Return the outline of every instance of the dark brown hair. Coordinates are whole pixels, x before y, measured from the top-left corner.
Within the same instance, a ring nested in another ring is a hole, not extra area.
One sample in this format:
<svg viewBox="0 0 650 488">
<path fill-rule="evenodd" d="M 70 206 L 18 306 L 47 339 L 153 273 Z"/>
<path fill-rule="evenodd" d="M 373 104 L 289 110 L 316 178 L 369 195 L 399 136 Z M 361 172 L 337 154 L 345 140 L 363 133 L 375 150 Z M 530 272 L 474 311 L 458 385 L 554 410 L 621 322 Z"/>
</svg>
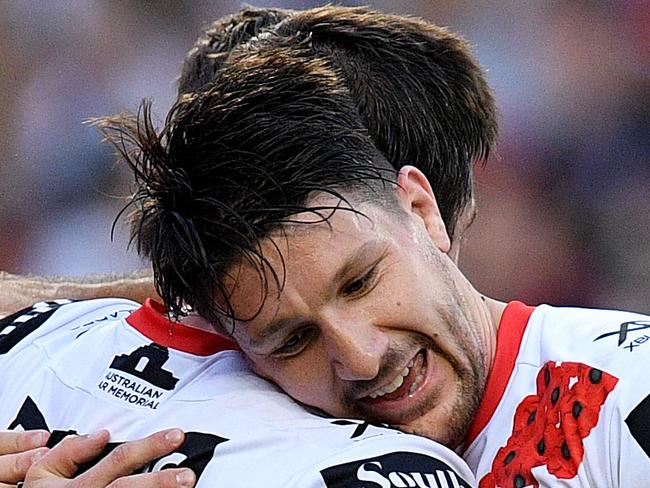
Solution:
<svg viewBox="0 0 650 488">
<path fill-rule="evenodd" d="M 179 85 L 180 96 L 160 133 L 153 128 L 146 103 L 138 116 L 107 118 L 100 124 L 134 170 L 140 187 L 134 199 L 138 205 L 133 236 L 140 252 L 152 260 L 158 291 L 171 311 L 177 315 L 187 303 L 211 320 L 232 313 L 223 279 L 236 261 L 243 258 L 263 272 L 264 260 L 258 241 L 300 212 L 311 211 L 325 218 L 332 209 L 309 207 L 307 200 L 314 192 L 326 192 L 343 200 L 352 192 L 371 192 L 378 201 L 385 201 L 385 186 L 395 184 L 396 170 L 407 163 L 420 167 L 430 180 L 450 233 L 472 194 L 472 162 L 487 156 L 496 136 L 496 119 L 493 101 L 482 74 L 465 41 L 446 30 L 417 19 L 383 14 L 363 8 L 328 7 L 304 11 L 246 10 L 236 16 L 217 21 L 188 56 Z M 282 269 L 272 276 L 281 289 Z M 215 297 L 221 297 L 222 307 L 215 305 Z"/>
</svg>

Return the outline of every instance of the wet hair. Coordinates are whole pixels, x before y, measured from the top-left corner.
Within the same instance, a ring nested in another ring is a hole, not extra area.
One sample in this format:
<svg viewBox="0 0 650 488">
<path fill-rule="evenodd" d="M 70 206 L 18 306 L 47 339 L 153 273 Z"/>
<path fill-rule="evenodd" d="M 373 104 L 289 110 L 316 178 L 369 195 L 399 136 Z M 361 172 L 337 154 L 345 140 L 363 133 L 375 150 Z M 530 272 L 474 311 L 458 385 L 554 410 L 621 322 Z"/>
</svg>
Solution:
<svg viewBox="0 0 650 488">
<path fill-rule="evenodd" d="M 487 158 L 496 139 L 498 123 L 494 101 L 481 69 L 471 53 L 471 46 L 457 34 L 413 17 L 389 15 L 367 9 L 330 6 L 303 11 L 247 7 L 235 15 L 218 19 L 198 39 L 186 58 L 179 83 L 179 94 L 195 91 L 214 82 L 216 74 L 231 53 L 238 53 L 259 43 L 260 38 L 274 37 L 280 42 L 309 43 L 309 58 L 324 60 L 337 71 L 341 81 L 348 89 L 365 127 L 376 146 L 396 170 L 407 164 L 415 166 L 425 174 L 437 196 L 441 214 L 451 238 L 456 237 L 456 222 L 473 197 L 473 162 Z"/>
<path fill-rule="evenodd" d="M 181 70 L 178 86 L 179 95 L 199 91 L 215 80 L 216 74 L 227 59 L 231 51 L 241 45 L 249 42 L 260 34 L 276 25 L 296 11 L 283 9 L 246 7 L 239 12 L 217 19 L 208 26 L 195 42 L 187 54 Z"/>
<path fill-rule="evenodd" d="M 269 267 L 259 242 L 289 222 L 300 212 L 313 212 L 325 221 L 337 207 L 313 207 L 309 197 L 322 193 L 332 195 L 348 209 L 351 194 L 388 205 L 399 167 L 409 163 L 419 167 L 429 177 L 448 228 L 453 231 L 455 220 L 472 196 L 472 161 L 486 157 L 496 137 L 496 119 L 493 101 L 482 73 L 464 40 L 444 29 L 413 18 L 388 15 L 366 9 L 329 6 L 305 11 L 247 10 L 234 17 L 217 21 L 189 54 L 179 84 L 180 96 L 160 131 L 155 131 L 147 102 L 137 114 L 102 119 L 100 126 L 135 172 L 138 188 L 133 200 L 137 204 L 132 233 L 139 252 L 152 261 L 157 289 L 173 316 L 183 313 L 187 304 L 211 321 L 233 316 L 227 283 L 232 268 L 243 261 L 258 269 L 265 295 L 269 288 L 265 271 L 269 269 L 278 290 L 282 288 L 283 270 Z"/>
</svg>

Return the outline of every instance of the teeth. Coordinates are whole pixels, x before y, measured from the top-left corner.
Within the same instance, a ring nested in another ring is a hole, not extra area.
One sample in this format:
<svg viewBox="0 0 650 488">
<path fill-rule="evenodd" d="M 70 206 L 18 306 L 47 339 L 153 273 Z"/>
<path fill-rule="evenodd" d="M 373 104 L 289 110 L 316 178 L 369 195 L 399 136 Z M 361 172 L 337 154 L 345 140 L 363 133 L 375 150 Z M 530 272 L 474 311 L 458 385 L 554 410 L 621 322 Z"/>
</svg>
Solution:
<svg viewBox="0 0 650 488">
<path fill-rule="evenodd" d="M 422 374 L 418 374 L 411 385 L 409 389 L 409 395 L 412 395 L 420 385 L 424 379 L 424 377 Z"/>
<path fill-rule="evenodd" d="M 411 361 L 408 366 L 403 369 L 390 384 L 386 385 L 375 392 L 370 394 L 370 398 L 375 398 L 380 397 L 393 392 L 397 390 L 403 384 L 405 376 L 408 376 L 410 369 L 413 365 L 413 361 Z"/>
</svg>

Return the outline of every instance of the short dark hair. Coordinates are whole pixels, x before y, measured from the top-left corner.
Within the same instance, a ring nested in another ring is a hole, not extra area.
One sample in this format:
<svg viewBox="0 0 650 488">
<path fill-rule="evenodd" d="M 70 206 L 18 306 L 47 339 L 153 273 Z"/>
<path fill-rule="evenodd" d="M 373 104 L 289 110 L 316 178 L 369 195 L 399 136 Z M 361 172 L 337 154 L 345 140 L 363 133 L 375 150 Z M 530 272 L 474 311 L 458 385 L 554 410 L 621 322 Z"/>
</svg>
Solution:
<svg viewBox="0 0 650 488">
<path fill-rule="evenodd" d="M 347 88 L 365 126 L 376 146 L 396 170 L 407 164 L 418 167 L 427 177 L 437 195 L 441 214 L 450 235 L 454 237 L 458 217 L 473 198 L 472 166 L 475 161 L 487 158 L 497 136 L 498 125 L 494 101 L 481 68 L 471 54 L 470 45 L 458 35 L 414 17 L 389 15 L 363 8 L 329 6 L 304 11 L 247 7 L 237 14 L 216 20 L 201 35 L 187 55 L 179 82 L 179 94 L 200 90 L 214 82 L 217 73 L 230 54 L 257 44 L 260 36 L 271 36 L 310 44 L 311 56 L 326 60 L 338 73 Z"/>
<path fill-rule="evenodd" d="M 185 57 L 178 83 L 178 89 L 179 95 L 200 91 L 215 80 L 216 74 L 227 59 L 230 52 L 239 46 L 248 43 L 259 34 L 274 26 L 296 11 L 291 10 L 270 8 L 256 8 L 251 6 L 243 8 L 239 13 L 222 17 L 214 21 L 203 31 Z"/>
<path fill-rule="evenodd" d="M 266 263 L 258 242 L 302 211 L 311 211 L 326 219 L 335 208 L 313 208 L 307 203 L 311 194 L 324 191 L 344 201 L 351 191 L 386 195 L 385 186 L 396 184 L 396 169 L 407 163 L 419 166 L 431 180 L 449 229 L 472 194 L 471 161 L 487 156 L 497 132 L 493 101 L 481 72 L 463 40 L 445 30 L 416 19 L 387 15 L 363 8 L 327 7 L 298 12 L 283 11 L 258 23 L 247 21 L 251 29 L 240 29 L 236 40 L 225 35 L 213 46 L 224 56 L 190 55 L 185 66 L 203 66 L 185 70 L 180 85 L 182 93 L 159 134 L 154 130 L 146 102 L 138 115 L 103 119 L 102 128 L 134 170 L 140 188 L 133 199 L 139 204 L 132 233 L 140 252 L 152 260 L 157 289 L 172 314 L 180 314 L 187 304 L 212 321 L 233 313 L 223 281 L 234 264 L 242 258 L 257 267 L 263 280 Z M 280 290 L 283 270 L 271 270 Z M 215 305 L 218 296 L 225 300 L 225 306 Z M 208 69 L 202 61 L 214 60 Z"/>
</svg>

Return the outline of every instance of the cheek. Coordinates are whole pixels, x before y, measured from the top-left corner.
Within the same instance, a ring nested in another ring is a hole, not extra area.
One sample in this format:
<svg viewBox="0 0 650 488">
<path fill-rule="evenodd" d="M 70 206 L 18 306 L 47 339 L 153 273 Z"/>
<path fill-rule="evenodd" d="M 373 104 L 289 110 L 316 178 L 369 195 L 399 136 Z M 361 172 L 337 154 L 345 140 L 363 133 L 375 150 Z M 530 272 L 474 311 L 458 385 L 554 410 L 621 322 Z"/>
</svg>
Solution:
<svg viewBox="0 0 650 488">
<path fill-rule="evenodd" d="M 307 405 L 331 412 L 334 403 L 331 389 L 317 376 L 307 378 L 303 376 L 281 387 L 286 392 L 293 398 Z"/>
<path fill-rule="evenodd" d="M 329 375 L 323 372 L 327 370 L 315 360 L 306 355 L 302 354 L 295 358 L 286 360 L 260 360 L 253 364 L 253 371 L 264 378 L 273 382 L 292 397 L 301 402 L 316 407 L 325 409 L 331 405 L 335 396 Z"/>
<path fill-rule="evenodd" d="M 399 273 L 389 286 L 382 286 L 377 295 L 377 299 L 373 301 L 372 306 L 367 309 L 372 320 L 377 324 L 390 325 L 402 328 L 422 332 L 438 322 L 436 311 L 437 307 L 434 299 L 436 295 L 429 284 L 411 274 Z"/>
</svg>

